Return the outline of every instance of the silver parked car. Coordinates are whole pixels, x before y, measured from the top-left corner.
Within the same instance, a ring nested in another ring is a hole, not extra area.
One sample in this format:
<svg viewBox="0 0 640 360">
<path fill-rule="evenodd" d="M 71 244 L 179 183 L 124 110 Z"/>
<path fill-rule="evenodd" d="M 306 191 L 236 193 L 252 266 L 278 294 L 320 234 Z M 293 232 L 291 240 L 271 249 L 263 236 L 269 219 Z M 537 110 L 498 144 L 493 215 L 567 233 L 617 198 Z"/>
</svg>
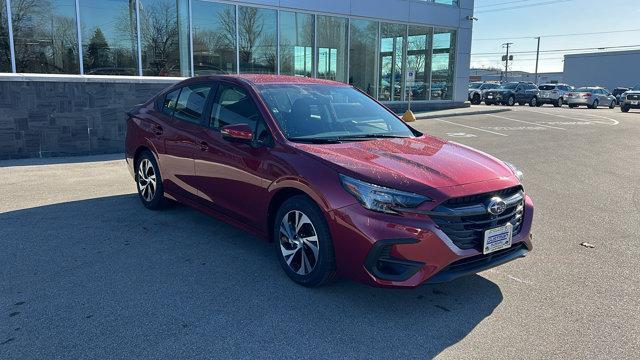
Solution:
<svg viewBox="0 0 640 360">
<path fill-rule="evenodd" d="M 620 97 L 620 106 L 622 112 L 627 112 L 631 109 L 640 109 L 640 85 L 639 85 L 624 93 Z"/>
<path fill-rule="evenodd" d="M 538 87 L 539 91 L 538 100 L 539 104 L 551 104 L 555 107 L 562 107 L 562 105 L 566 103 L 566 94 L 574 90 L 571 86 L 564 84 L 543 84 Z"/>
<path fill-rule="evenodd" d="M 469 83 L 468 96 L 468 100 L 472 103 L 470 104 L 479 105 L 482 101 L 484 92 L 488 90 L 499 88 L 500 84 L 499 83 L 491 82 L 473 82 Z"/>
<path fill-rule="evenodd" d="M 567 102 L 570 108 L 574 108 L 580 106 L 587 106 L 588 108 L 595 109 L 600 106 L 606 106 L 612 109 L 616 107 L 616 99 L 609 91 L 601 87 L 581 87 L 567 94 Z"/>
</svg>

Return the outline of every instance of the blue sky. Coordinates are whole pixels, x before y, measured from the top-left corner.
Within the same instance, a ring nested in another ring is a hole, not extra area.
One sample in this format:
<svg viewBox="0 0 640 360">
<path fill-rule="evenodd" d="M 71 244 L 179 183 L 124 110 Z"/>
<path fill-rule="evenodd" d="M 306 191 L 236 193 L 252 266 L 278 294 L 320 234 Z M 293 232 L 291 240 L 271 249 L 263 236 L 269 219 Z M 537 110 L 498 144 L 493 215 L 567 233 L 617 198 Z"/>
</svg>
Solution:
<svg viewBox="0 0 640 360">
<path fill-rule="evenodd" d="M 509 70 L 535 71 L 536 36 L 543 36 L 541 40 L 541 51 L 639 45 L 626 49 L 615 49 L 547 52 L 540 55 L 539 72 L 563 71 L 563 54 L 571 53 L 640 49 L 640 4 L 639 0 L 476 0 L 474 14 L 479 20 L 474 23 L 471 61 L 472 67 L 491 66 L 504 67 L 500 54 L 485 54 L 489 53 L 504 53 L 501 43 L 512 42 L 511 51 L 534 51 L 526 54 L 514 54 L 514 60 Z M 632 29 L 637 30 L 617 33 L 551 37 L 543 37 L 549 35 L 606 32 Z M 514 7 L 521 7 L 509 10 L 497 10 Z"/>
</svg>

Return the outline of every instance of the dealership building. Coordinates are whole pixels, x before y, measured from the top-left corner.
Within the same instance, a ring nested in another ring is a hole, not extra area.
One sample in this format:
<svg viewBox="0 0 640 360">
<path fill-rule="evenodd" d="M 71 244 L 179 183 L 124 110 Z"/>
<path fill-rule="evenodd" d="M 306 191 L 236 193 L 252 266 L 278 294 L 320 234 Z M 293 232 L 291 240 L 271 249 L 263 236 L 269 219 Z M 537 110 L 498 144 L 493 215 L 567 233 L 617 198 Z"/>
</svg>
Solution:
<svg viewBox="0 0 640 360">
<path fill-rule="evenodd" d="M 165 87 L 187 77 L 216 74 L 261 73 L 294 75 L 329 79 L 351 84 L 398 111 L 405 109 L 410 96 L 413 110 L 462 106 L 466 99 L 470 57 L 473 0 L 247 0 L 243 1 L 175 0 L 0 0 L 0 158 L 9 158 L 122 152 L 125 133 L 125 111 L 135 104 L 146 100 Z M 415 73 L 415 79 L 407 79 L 408 72 Z"/>
</svg>

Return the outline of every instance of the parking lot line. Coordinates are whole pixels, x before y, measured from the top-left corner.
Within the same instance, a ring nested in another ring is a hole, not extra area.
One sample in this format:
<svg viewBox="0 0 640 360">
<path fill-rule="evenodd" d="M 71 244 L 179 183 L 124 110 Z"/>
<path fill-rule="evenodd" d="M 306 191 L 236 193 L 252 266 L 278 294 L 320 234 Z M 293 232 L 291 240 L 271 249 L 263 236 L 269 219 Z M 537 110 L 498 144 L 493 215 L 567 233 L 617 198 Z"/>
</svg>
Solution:
<svg viewBox="0 0 640 360">
<path fill-rule="evenodd" d="M 489 116 L 502 119 L 518 122 L 525 123 L 538 126 L 561 130 L 566 130 L 566 129 L 558 127 L 543 124 L 539 123 L 530 122 L 526 121 L 502 116 L 491 114 L 486 114 Z"/>
<path fill-rule="evenodd" d="M 550 113 L 549 112 L 533 110 L 526 109 L 522 109 L 519 111 L 526 111 L 545 115 L 558 117 L 573 120 L 587 122 L 598 123 L 598 124 L 614 126 L 619 124 L 619 121 L 611 118 L 593 114 L 581 114 L 579 115 L 598 118 L 608 120 L 613 123 L 607 123 L 595 120 L 591 120 L 569 116 Z"/>
<path fill-rule="evenodd" d="M 501 136 L 508 137 L 508 135 L 492 131 L 479 128 L 465 125 L 437 118 L 434 118 L 434 120 L 436 120 L 447 123 L 463 127 L 470 128 L 476 130 L 485 132 L 490 133 Z"/>
</svg>

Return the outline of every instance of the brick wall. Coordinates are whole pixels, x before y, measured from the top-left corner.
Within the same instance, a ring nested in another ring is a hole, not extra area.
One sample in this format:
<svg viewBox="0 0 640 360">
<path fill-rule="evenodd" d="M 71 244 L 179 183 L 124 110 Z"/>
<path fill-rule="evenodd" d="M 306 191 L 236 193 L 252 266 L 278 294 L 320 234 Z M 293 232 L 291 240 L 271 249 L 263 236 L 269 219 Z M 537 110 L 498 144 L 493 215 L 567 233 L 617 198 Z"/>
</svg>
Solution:
<svg viewBox="0 0 640 360">
<path fill-rule="evenodd" d="M 134 105 L 145 101 L 164 88 L 181 79 L 108 78 L 102 77 L 65 77 L 23 76 L 19 75 L 0 75 L 0 159 L 114 153 L 123 151 L 125 132 L 125 112 Z"/>
</svg>

